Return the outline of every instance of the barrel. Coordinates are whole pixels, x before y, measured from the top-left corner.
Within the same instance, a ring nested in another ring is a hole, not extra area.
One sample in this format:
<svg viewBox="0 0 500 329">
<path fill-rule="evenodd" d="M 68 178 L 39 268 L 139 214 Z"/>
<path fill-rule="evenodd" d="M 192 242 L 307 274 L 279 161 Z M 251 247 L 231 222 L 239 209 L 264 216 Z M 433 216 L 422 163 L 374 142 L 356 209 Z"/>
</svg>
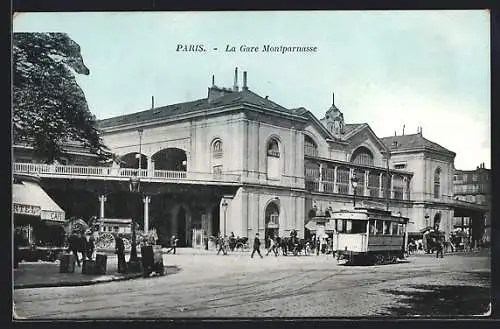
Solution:
<svg viewBox="0 0 500 329">
<path fill-rule="evenodd" d="M 96 254 L 96 274 L 100 274 L 102 275 L 106 274 L 107 262 L 107 255 L 103 254 Z"/>
<path fill-rule="evenodd" d="M 65 253 L 61 255 L 60 262 L 60 270 L 59 268 L 60 273 L 74 273 L 75 271 L 75 267 L 76 259 L 74 255 L 69 253 Z"/>
</svg>

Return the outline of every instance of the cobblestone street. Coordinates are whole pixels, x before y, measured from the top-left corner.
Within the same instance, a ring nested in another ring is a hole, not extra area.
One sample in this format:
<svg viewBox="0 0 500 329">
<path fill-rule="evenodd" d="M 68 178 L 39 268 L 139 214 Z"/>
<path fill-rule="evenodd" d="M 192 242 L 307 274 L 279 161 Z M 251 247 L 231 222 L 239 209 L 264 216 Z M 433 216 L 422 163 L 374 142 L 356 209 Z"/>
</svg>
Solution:
<svg viewBox="0 0 500 329">
<path fill-rule="evenodd" d="M 476 254 L 448 255 L 441 259 L 426 255 L 411 256 L 407 261 L 393 265 L 371 266 L 340 266 L 331 256 L 267 257 L 250 259 L 248 254 L 231 254 L 227 256 L 205 255 L 164 255 L 165 265 L 178 267 L 179 272 L 167 276 L 99 284 L 91 286 L 29 289 L 15 290 L 13 294 L 16 316 L 20 318 L 72 318 L 115 318 L 226 317 L 343 317 L 366 316 L 435 316 L 480 315 L 488 310 L 491 275 L 489 254 Z"/>
</svg>

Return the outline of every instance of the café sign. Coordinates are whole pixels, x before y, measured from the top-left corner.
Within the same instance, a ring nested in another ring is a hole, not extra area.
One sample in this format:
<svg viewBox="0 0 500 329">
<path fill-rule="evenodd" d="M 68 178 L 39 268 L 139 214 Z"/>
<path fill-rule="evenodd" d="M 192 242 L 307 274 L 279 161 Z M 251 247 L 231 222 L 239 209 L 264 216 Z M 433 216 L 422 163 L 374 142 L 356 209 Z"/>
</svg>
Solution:
<svg viewBox="0 0 500 329">
<path fill-rule="evenodd" d="M 40 216 L 41 214 L 41 208 L 38 206 L 20 204 L 14 203 L 13 206 L 13 213 L 16 214 L 25 215 L 36 216 Z"/>
<path fill-rule="evenodd" d="M 43 210 L 41 213 L 41 218 L 42 220 L 59 221 L 64 221 L 65 219 L 65 214 L 61 212 L 59 212 Z"/>
</svg>

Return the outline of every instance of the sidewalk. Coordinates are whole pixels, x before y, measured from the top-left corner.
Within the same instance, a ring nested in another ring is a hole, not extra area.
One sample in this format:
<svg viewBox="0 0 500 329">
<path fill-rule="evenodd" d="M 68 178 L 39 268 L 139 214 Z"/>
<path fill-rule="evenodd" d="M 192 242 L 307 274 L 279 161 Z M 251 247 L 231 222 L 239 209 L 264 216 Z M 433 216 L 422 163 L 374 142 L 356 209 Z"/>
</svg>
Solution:
<svg viewBox="0 0 500 329">
<path fill-rule="evenodd" d="M 81 273 L 82 267 L 75 267 L 75 273 L 59 273 L 59 261 L 51 262 L 45 262 L 41 261 L 35 262 L 20 262 L 18 268 L 13 270 L 13 277 L 14 289 L 50 287 L 71 286 L 76 286 L 89 285 L 104 282 L 116 281 L 142 277 L 142 273 L 136 273 L 124 274 L 118 273 L 117 261 L 117 257 L 108 255 L 106 271 L 106 275 L 89 275 Z"/>
<path fill-rule="evenodd" d="M 13 270 L 13 277 L 14 289 L 19 289 L 49 287 L 78 286 L 90 285 L 99 283 L 132 279 L 142 277 L 142 273 L 134 273 L 124 274 L 118 273 L 117 256 L 110 251 L 99 251 L 97 252 L 107 254 L 107 266 L 105 275 L 87 275 L 81 273 L 83 267 L 75 267 L 75 273 L 59 273 L 59 261 L 51 262 L 38 261 L 38 262 L 20 262 L 18 268 Z M 215 255 L 217 251 L 192 248 L 177 248 L 177 255 Z M 164 262 L 166 275 L 178 272 L 177 266 L 168 266 L 168 258 L 172 254 L 166 254 L 166 248 L 163 248 Z M 127 252 L 126 259 L 130 256 Z M 138 255 L 140 258 L 140 251 Z"/>
</svg>

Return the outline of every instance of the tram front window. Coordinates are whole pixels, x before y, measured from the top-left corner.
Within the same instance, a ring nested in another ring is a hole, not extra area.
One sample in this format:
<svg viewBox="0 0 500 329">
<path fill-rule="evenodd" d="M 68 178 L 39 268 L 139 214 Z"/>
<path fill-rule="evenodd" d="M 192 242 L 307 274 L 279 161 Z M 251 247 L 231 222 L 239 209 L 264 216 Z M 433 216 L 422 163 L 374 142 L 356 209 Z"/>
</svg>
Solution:
<svg viewBox="0 0 500 329">
<path fill-rule="evenodd" d="M 366 233 L 366 221 L 354 220 L 352 222 L 352 229 L 350 233 Z"/>
</svg>

